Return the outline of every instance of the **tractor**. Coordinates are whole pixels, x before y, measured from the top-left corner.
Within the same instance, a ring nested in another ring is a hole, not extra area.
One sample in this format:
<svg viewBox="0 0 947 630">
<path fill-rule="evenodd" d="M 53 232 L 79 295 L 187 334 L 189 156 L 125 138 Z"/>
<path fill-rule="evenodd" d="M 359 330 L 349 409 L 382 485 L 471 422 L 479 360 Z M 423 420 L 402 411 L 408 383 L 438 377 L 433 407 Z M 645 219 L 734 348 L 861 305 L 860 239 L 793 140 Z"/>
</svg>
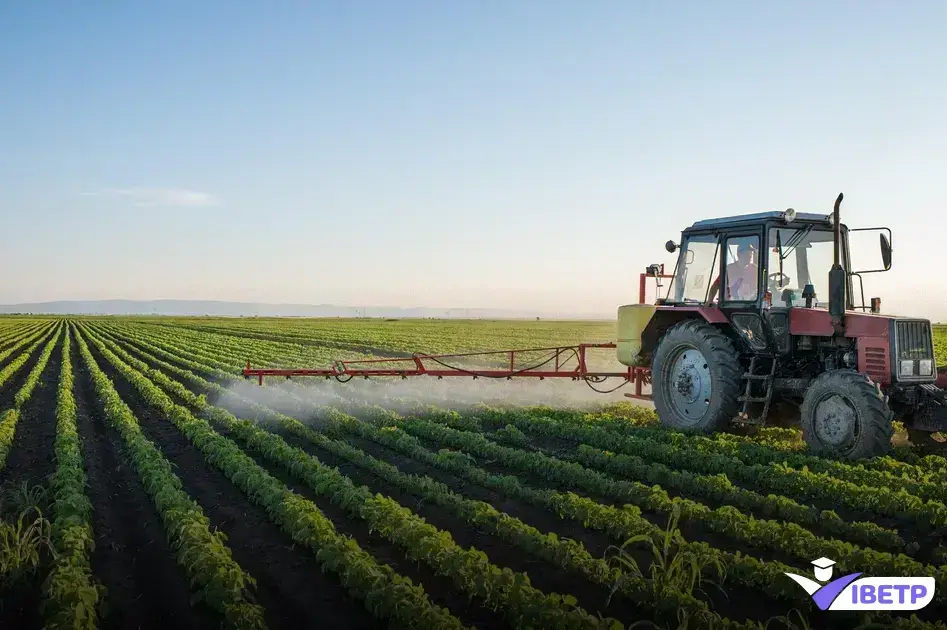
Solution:
<svg viewBox="0 0 947 630">
<path fill-rule="evenodd" d="M 798 419 L 809 450 L 815 454 L 846 459 L 871 458 L 891 451 L 895 419 L 903 422 L 913 443 L 941 447 L 936 434 L 947 429 L 946 373 L 939 376 L 933 349 L 933 328 L 929 319 L 881 315 L 879 297 L 865 304 L 862 275 L 891 269 L 891 231 L 887 228 L 860 228 L 879 232 L 882 268 L 856 272 L 845 271 L 850 268 L 849 233 L 857 231 L 840 223 L 841 193 L 830 215 L 798 213 L 791 209 L 698 221 L 681 232 L 680 243 L 668 241 L 666 251 L 679 254 L 665 295 L 653 303 L 624 306 L 619 309 L 618 360 L 627 366 L 650 367 L 651 396 L 661 423 L 684 433 L 725 431 L 734 424 L 763 426 L 774 413 Z M 860 301 L 855 303 L 854 280 L 858 280 Z"/>
</svg>

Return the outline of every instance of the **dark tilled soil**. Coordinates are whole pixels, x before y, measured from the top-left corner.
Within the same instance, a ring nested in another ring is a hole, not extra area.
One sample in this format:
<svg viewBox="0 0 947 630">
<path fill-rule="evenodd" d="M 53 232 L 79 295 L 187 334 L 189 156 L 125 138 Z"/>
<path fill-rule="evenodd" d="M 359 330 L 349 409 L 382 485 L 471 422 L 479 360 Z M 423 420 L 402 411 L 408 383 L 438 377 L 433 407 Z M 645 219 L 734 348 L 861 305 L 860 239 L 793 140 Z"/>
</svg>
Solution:
<svg viewBox="0 0 947 630">
<path fill-rule="evenodd" d="M 567 460 L 574 455 L 580 442 L 554 437 L 527 433 L 531 449 L 555 457 L 561 457 Z M 858 514 L 854 511 L 850 510 L 840 515 L 851 521 L 859 520 L 877 523 L 884 526 L 893 527 L 901 531 L 898 526 L 898 519 L 881 519 L 867 511 Z M 730 504 L 722 499 L 703 497 L 695 497 L 664 487 L 669 496 L 687 498 L 699 501 L 713 509 Z M 768 490 L 734 480 L 734 485 L 765 496 L 772 493 Z M 796 502 L 801 505 L 823 509 L 834 509 L 839 513 L 838 507 L 804 500 L 796 498 Z M 832 533 L 828 533 L 817 523 L 800 525 L 820 536 L 835 537 Z M 741 507 L 741 511 L 759 518 L 767 519 L 775 517 L 760 510 L 751 510 Z M 623 476 L 617 476 L 600 468 L 586 466 L 591 469 L 618 478 L 645 483 L 649 482 Z M 900 552 L 900 549 L 888 549 L 888 551 Z"/>
<path fill-rule="evenodd" d="M 13 406 L 16 394 L 25 382 L 30 372 L 36 364 L 49 337 L 42 338 L 42 343 L 34 348 L 29 358 L 3 385 L 2 390 L 0 390 L 0 411 L 8 409 Z M 4 364 L 8 364 L 21 355 L 27 348 L 28 346 L 16 351 Z"/>
<path fill-rule="evenodd" d="M 360 546 L 380 563 L 388 565 L 414 583 L 422 585 L 433 603 L 446 608 L 466 624 L 482 628 L 494 628 L 507 627 L 500 615 L 479 605 L 476 601 L 470 602 L 465 594 L 461 592 L 450 579 L 437 575 L 427 566 L 409 559 L 401 549 L 378 534 L 370 531 L 367 522 L 350 518 L 343 510 L 317 494 L 306 485 L 280 468 L 268 462 L 265 458 L 238 441 L 245 451 L 262 467 L 298 494 L 316 503 L 320 510 L 335 524 L 339 531 L 351 536 Z M 227 434 L 225 428 L 217 426 L 220 433 Z"/>
<path fill-rule="evenodd" d="M 44 621 L 41 615 L 42 593 L 42 574 L 34 574 L 19 579 L 11 586 L 5 590 L 0 590 L 0 628 L 22 630 L 40 630 L 43 626 Z"/>
<path fill-rule="evenodd" d="M 713 602 L 715 611 L 733 618 L 769 619 L 773 614 L 774 605 L 766 600 L 765 595 L 734 585 L 727 585 L 726 597 L 718 597 L 711 591 L 709 601 Z M 734 553 L 738 552 L 765 560 L 776 560 L 794 566 L 794 559 L 785 554 L 770 550 L 759 550 L 708 530 L 699 523 L 682 520 L 677 526 L 687 541 L 708 543 L 712 547 Z M 547 488 L 564 492 L 575 492 L 605 505 L 620 507 L 621 503 L 611 498 L 580 490 L 566 483 L 554 483 L 546 480 L 536 473 L 525 472 L 501 465 L 497 462 L 480 461 L 478 465 L 491 474 L 502 474 L 517 477 L 522 484 L 537 488 Z M 660 513 L 642 512 L 643 517 L 661 530 L 665 529 L 668 523 L 668 516 Z M 427 447 L 436 450 L 445 445 L 419 438 Z M 641 567 L 650 566 L 639 558 L 640 554 L 635 554 Z M 625 541 L 613 539 L 612 544 L 620 545 Z M 727 612 L 733 604 L 732 612 Z"/>
<path fill-rule="evenodd" d="M 488 502 L 496 508 L 529 524 L 543 532 L 554 532 L 559 536 L 582 542 L 594 558 L 614 557 L 617 547 L 625 541 L 610 538 L 607 533 L 585 527 L 577 521 L 559 518 L 555 513 L 518 501 L 509 499 L 491 490 L 465 480 L 445 471 L 399 454 L 386 447 L 362 438 L 348 435 L 346 441 L 372 455 L 395 465 L 403 472 L 429 476 L 445 484 L 463 496 Z M 725 597 L 712 588 L 708 589 L 707 599 L 713 610 L 726 617 L 733 619 L 767 619 L 773 615 L 774 604 L 759 594 L 742 587 L 727 584 Z M 627 549 L 645 575 L 649 575 L 653 556 L 650 552 L 639 548 Z M 615 595 L 611 606 L 603 609 L 601 613 L 615 616 L 615 603 L 621 601 L 621 595 Z M 536 483 L 532 487 L 547 487 L 548 484 Z M 510 475 L 510 471 L 500 471 Z"/>
<path fill-rule="evenodd" d="M 25 483 L 32 487 L 38 485 L 47 486 L 48 477 L 55 468 L 54 454 L 56 391 L 60 370 L 62 341 L 54 350 L 29 399 L 23 407 L 17 422 L 14 438 L 3 469 L 0 473 L 0 484 L 12 491 Z M 49 560 L 48 553 L 43 552 L 44 563 L 38 572 L 23 578 L 7 592 L 0 592 L 0 628 L 15 628 L 25 630 L 42 628 L 41 612 L 43 571 Z M 10 407 L 16 394 L 37 362 L 44 346 L 40 345 L 15 377 L 8 381 L 0 396 L 4 403 L 0 409 L 4 410 Z M 46 518 L 50 518 L 49 509 L 50 497 L 46 496 L 39 506 Z M 7 518 L 17 518 L 12 514 Z"/>
<path fill-rule="evenodd" d="M 49 477 L 56 469 L 55 455 L 56 413 L 58 383 L 61 370 L 63 339 L 61 335 L 29 399 L 22 408 L 16 427 L 14 439 L 7 457 L 6 465 L 0 477 L 3 481 L 18 485 L 26 481 L 31 485 L 47 483 Z M 37 349 L 37 360 L 42 350 Z"/>
<path fill-rule="evenodd" d="M 383 627 L 329 575 L 323 573 L 315 557 L 304 549 L 296 547 L 292 538 L 271 521 L 265 511 L 252 502 L 220 471 L 209 464 L 200 451 L 161 413 L 147 405 L 135 388 L 90 345 L 99 366 L 113 382 L 121 397 L 133 410 L 144 434 L 157 445 L 172 464 L 187 493 L 199 503 L 213 526 L 227 533 L 227 543 L 239 565 L 257 580 L 256 597 L 265 610 L 268 628 L 368 628 Z"/>
<path fill-rule="evenodd" d="M 841 517 L 850 522 L 862 521 L 871 522 L 881 526 L 896 529 L 908 543 L 916 539 L 926 549 L 931 549 L 941 543 L 941 535 L 928 524 L 920 523 L 908 516 L 880 516 L 869 509 L 859 510 L 837 505 L 826 500 L 814 500 L 797 497 L 792 497 L 797 503 L 823 510 L 833 510 Z M 573 454 L 580 441 L 551 436 L 545 436 L 534 433 L 527 433 L 531 445 L 551 455 L 564 454 Z M 769 495 L 772 491 L 759 485 L 738 480 L 731 480 L 738 487 L 764 495 Z M 819 536 L 834 537 L 817 524 L 803 526 Z M 701 497 L 700 501 L 714 508 L 727 504 L 719 500 L 706 500 Z M 923 548 L 915 557 L 923 562 L 931 558 L 929 554 L 925 555 Z M 740 508 L 745 512 L 761 518 L 772 518 L 757 511 L 750 511 Z M 665 488 L 670 496 L 686 496 Z M 886 549 L 898 554 L 901 549 Z"/>
<path fill-rule="evenodd" d="M 19 343 L 24 338 L 34 334 L 41 328 L 34 328 L 24 335 L 26 328 L 19 328 L 16 332 L 8 331 L 4 333 L 4 338 L 0 342 L 0 353 L 3 353 L 13 346 Z M 8 358 L 3 360 L 3 361 L 0 365 L 4 364 L 10 359 Z"/>
<path fill-rule="evenodd" d="M 155 507 L 122 449 L 121 436 L 108 424 L 75 340 L 71 350 L 76 381 L 74 390 L 78 411 L 78 426 L 88 481 L 87 492 L 94 507 L 92 518 L 96 546 L 91 558 L 93 574 L 107 589 L 101 627 L 107 629 L 203 629 L 218 627 L 220 619 L 202 606 L 190 606 L 191 591 L 183 569 L 176 564 L 174 553 L 166 543 L 166 536 Z"/>
<path fill-rule="evenodd" d="M 7 356 L 0 360 L 0 369 L 4 368 L 13 361 L 27 348 L 35 342 L 35 339 L 24 345 L 18 348 Z M 24 338 L 29 337 L 37 333 L 39 330 L 34 330 L 26 335 L 15 340 L 7 340 L 6 342 L 0 343 L 0 354 L 6 353 L 10 348 L 20 343 Z M 53 328 L 50 328 L 45 331 L 45 334 L 49 334 Z"/>
<path fill-rule="evenodd" d="M 590 603 L 601 597 L 601 589 L 515 550 L 494 537 L 464 526 L 443 510 L 417 502 L 417 498 L 404 494 L 371 475 L 307 443 L 283 434 L 287 441 L 317 455 L 325 464 L 336 465 L 357 482 L 388 495 L 407 506 L 436 526 L 451 532 L 457 542 L 463 546 L 474 546 L 483 550 L 498 564 L 528 573 L 537 587 L 547 591 L 571 592 L 590 610 L 628 621 L 640 619 L 631 603 L 616 595 L 609 608 L 597 607 Z M 593 555 L 601 556 L 609 545 L 619 541 L 609 541 L 605 535 L 531 506 L 508 500 L 487 489 L 464 482 L 447 473 L 399 455 L 369 441 L 349 436 L 348 441 L 379 458 L 394 464 L 405 472 L 428 475 L 441 481 L 465 496 L 490 502 L 496 507 L 544 531 L 551 531 L 583 542 Z M 733 619 L 749 618 L 765 620 L 780 612 L 785 606 L 769 601 L 762 594 L 727 585 L 725 596 L 718 596 L 712 590 L 710 597 L 714 610 Z M 760 552 L 735 543 L 727 538 L 703 531 L 699 526 L 685 523 L 681 529 L 687 539 L 707 542 L 718 548 L 747 553 L 759 557 Z M 377 557 L 384 558 L 386 553 L 373 545 L 372 537 L 363 532 L 355 538 Z M 309 496 L 310 492 L 282 473 L 276 474 L 295 490 Z M 634 554 L 642 569 L 646 571 L 651 557 L 646 552 Z M 517 474 L 521 479 L 538 487 L 550 485 L 530 475 Z M 666 516 L 645 514 L 651 521 L 662 528 L 666 523 Z M 475 611 L 463 610 L 459 615 L 464 621 L 481 624 L 469 615 Z M 778 554 L 764 552 L 764 556 L 792 563 L 792 559 Z M 456 614 L 459 609 L 438 595 L 435 600 L 450 607 Z M 492 471 L 508 473 L 515 472 L 498 467 L 485 466 Z M 198 393 L 204 393 L 188 382 L 189 389 Z M 417 580 L 416 574 L 400 569 L 404 573 Z M 261 464 L 272 470 L 272 466 L 257 457 Z M 394 551 L 391 564 L 398 568 Z M 430 581 L 422 577 L 421 581 L 429 587 Z M 336 515 L 335 520 L 345 519 L 345 515 Z M 567 441 L 572 448 L 576 443 Z"/>
<path fill-rule="evenodd" d="M 642 613 L 637 607 L 619 597 L 614 598 L 610 606 L 606 606 L 609 599 L 609 587 L 588 582 L 584 577 L 557 568 L 543 559 L 525 552 L 496 536 L 464 523 L 446 509 L 425 501 L 419 496 L 406 492 L 347 461 L 294 436 L 283 434 L 286 441 L 317 457 L 322 463 L 337 468 L 359 485 L 366 485 L 372 492 L 388 496 L 414 512 L 435 527 L 449 532 L 456 543 L 465 549 L 473 547 L 484 552 L 493 564 L 527 574 L 533 586 L 547 593 L 573 594 L 585 609 L 594 614 L 599 612 L 625 622 L 642 618 Z M 394 465 L 399 465 L 395 461 L 387 460 Z"/>
<path fill-rule="evenodd" d="M 346 513 L 312 491 L 296 479 L 238 441 L 241 447 L 261 466 L 295 492 L 315 502 L 322 512 L 335 523 L 336 527 L 354 538 L 356 542 L 379 562 L 388 565 L 417 584 L 422 584 L 432 601 L 447 608 L 464 622 L 484 628 L 501 627 L 505 625 L 499 615 L 468 601 L 448 579 L 438 576 L 426 567 L 409 560 L 401 550 L 387 540 L 369 531 L 365 523 L 348 517 Z M 133 355 L 154 367 L 152 363 L 139 356 L 129 344 L 122 344 Z M 222 435 L 230 435 L 224 427 L 214 426 Z M 176 395 L 168 394 L 178 405 L 183 402 Z M 178 377 L 165 370 L 160 370 L 174 380 Z M 185 383 L 194 392 L 202 393 L 190 383 Z M 117 384 L 121 390 L 123 379 L 119 378 Z M 302 551 L 297 549 L 294 554 L 298 555 Z"/>
<path fill-rule="evenodd" d="M 472 546 L 482 550 L 496 563 L 528 574 L 536 587 L 548 592 L 572 593 L 591 611 L 625 620 L 642 618 L 633 603 L 619 595 L 614 596 L 607 607 L 608 590 L 550 565 L 544 561 L 523 553 L 497 538 L 466 526 L 440 508 L 426 504 L 365 472 L 293 436 L 280 432 L 288 442 L 316 455 L 323 462 L 337 467 L 355 481 L 393 498 L 425 518 L 434 525 L 451 533 L 457 543 L 466 548 Z M 503 499 L 489 490 L 466 484 L 463 494 L 484 500 L 511 515 L 519 517 L 529 515 L 522 520 L 544 531 L 550 531 L 585 543 L 590 552 L 601 558 L 611 544 L 623 542 L 608 540 L 604 534 L 584 528 L 581 524 L 556 518 L 554 514 L 520 503 Z M 384 460 L 393 463 L 400 468 L 406 464 L 406 471 L 430 475 L 443 481 L 453 488 L 464 483 L 451 475 L 403 457 L 368 441 L 350 437 L 349 441 Z M 756 594 L 745 593 L 748 597 L 735 606 L 722 597 L 711 597 L 714 608 L 725 615 L 766 619 L 772 615 L 770 605 L 753 598 Z M 641 568 L 647 573 L 652 558 L 648 552 L 636 550 L 633 555 Z M 297 481 L 282 476 L 294 489 L 305 494 L 309 489 L 299 489 Z M 652 515 L 654 523 L 663 527 L 667 520 L 662 515 Z M 260 464 L 272 471 L 273 467 L 261 458 L 256 458 Z M 197 392 L 199 388 L 187 383 L 188 388 Z M 729 588 L 728 594 L 732 600 L 735 589 Z M 421 467 L 418 471 L 410 470 L 414 466 Z M 457 607 L 446 604 L 454 612 Z M 745 602 L 756 602 L 752 606 Z"/>
</svg>

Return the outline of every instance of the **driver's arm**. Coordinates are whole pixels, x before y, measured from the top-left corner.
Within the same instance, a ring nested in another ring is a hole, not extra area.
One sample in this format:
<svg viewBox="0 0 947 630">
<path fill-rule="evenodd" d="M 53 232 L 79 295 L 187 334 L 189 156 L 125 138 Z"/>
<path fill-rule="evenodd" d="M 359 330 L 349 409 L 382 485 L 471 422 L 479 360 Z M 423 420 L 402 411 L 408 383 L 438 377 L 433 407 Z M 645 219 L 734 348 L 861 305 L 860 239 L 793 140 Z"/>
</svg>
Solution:
<svg viewBox="0 0 947 630">
<path fill-rule="evenodd" d="M 708 295 L 706 302 L 708 304 L 712 303 L 715 298 L 716 298 L 720 288 L 721 280 L 720 274 L 716 279 L 711 286 Z"/>
</svg>

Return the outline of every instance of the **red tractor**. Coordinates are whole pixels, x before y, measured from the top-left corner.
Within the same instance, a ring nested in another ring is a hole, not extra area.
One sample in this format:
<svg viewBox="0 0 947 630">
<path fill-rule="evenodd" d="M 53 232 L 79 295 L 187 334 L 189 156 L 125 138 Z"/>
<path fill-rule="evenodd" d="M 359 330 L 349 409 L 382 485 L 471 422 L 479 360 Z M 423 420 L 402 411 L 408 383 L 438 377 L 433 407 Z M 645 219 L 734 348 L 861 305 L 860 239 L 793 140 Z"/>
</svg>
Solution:
<svg viewBox="0 0 947 630">
<path fill-rule="evenodd" d="M 839 221 L 840 194 L 831 215 L 803 214 L 789 210 L 699 221 L 683 231 L 680 245 L 668 241 L 667 251 L 680 253 L 666 296 L 651 306 L 624 307 L 625 340 L 619 339 L 619 356 L 623 363 L 650 364 L 653 401 L 662 423 L 676 430 L 710 432 L 725 429 L 731 422 L 764 424 L 776 404 L 799 418 L 806 443 L 815 454 L 856 459 L 887 453 L 892 447 L 893 419 L 903 421 L 913 443 L 936 444 L 933 433 L 947 431 L 947 402 L 934 358 L 932 324 L 927 319 L 881 315 L 878 297 L 865 304 L 861 275 L 891 269 L 891 230 L 878 227 L 883 268 L 855 273 L 845 271 L 850 262 L 849 229 Z M 859 281 L 861 303 L 855 304 L 854 279 Z"/>
</svg>

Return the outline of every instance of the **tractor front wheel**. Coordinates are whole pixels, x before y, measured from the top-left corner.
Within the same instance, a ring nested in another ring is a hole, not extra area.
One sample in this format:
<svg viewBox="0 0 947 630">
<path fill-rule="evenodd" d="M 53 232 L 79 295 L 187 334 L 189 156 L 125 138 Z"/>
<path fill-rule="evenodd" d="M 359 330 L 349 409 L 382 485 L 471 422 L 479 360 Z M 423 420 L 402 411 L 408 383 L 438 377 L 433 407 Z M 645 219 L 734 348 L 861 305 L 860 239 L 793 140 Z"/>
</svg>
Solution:
<svg viewBox="0 0 947 630">
<path fill-rule="evenodd" d="M 813 454 L 854 460 L 865 459 L 886 454 L 892 450 L 893 414 L 880 391 L 867 377 L 853 370 L 828 371 L 817 377 L 808 388 L 801 409 L 801 422 L 804 440 Z"/>
<path fill-rule="evenodd" d="M 690 432 L 711 432 L 724 429 L 736 413 L 742 375 L 738 354 L 729 338 L 713 326 L 702 321 L 689 320 L 675 325 L 664 334 L 655 351 L 652 366 L 652 392 L 655 409 L 662 424 L 674 430 Z"/>
</svg>

